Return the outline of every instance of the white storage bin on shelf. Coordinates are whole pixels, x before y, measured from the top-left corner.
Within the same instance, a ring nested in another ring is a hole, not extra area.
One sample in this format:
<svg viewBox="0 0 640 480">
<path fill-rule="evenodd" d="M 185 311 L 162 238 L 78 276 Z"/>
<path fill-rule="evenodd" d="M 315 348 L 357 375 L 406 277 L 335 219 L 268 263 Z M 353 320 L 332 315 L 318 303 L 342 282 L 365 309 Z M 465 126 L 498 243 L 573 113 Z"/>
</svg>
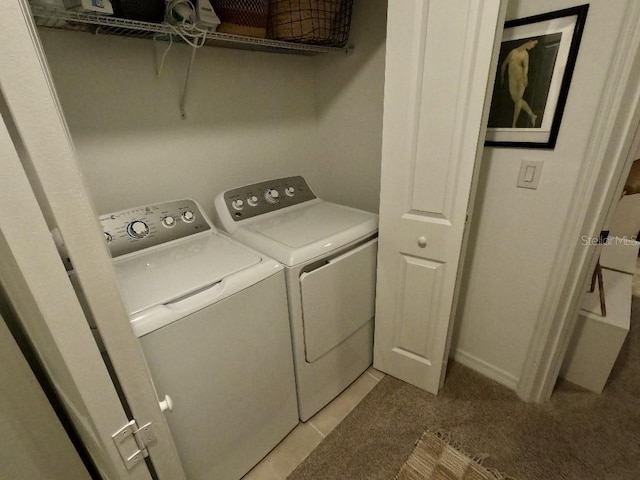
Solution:
<svg viewBox="0 0 640 480">
<path fill-rule="evenodd" d="M 571 343 L 569 347 L 560 373 L 561 377 L 577 385 L 594 392 L 601 393 L 604 388 L 624 342 L 629 331 L 630 323 L 633 275 L 603 268 L 603 272 L 606 296 L 607 310 L 607 317 L 601 317 L 600 310 L 599 295 L 597 289 L 586 296 Z"/>
<path fill-rule="evenodd" d="M 635 271 L 640 243 L 628 237 L 609 237 L 608 244 L 603 247 L 601 253 L 600 262 L 603 268 L 617 271 L 633 275 Z M 607 286 L 605 282 L 605 291 Z"/>
</svg>

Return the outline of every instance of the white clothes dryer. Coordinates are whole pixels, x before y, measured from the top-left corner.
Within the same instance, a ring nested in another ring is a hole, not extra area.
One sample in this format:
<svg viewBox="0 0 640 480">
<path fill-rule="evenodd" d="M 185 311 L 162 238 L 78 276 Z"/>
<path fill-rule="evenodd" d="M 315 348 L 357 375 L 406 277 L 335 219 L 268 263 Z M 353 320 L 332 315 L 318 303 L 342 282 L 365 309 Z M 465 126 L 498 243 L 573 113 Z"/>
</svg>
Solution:
<svg viewBox="0 0 640 480">
<path fill-rule="evenodd" d="M 187 476 L 191 480 L 238 480 L 256 464 L 296 426 L 298 418 L 290 334 L 283 267 L 275 261 L 238 243 L 218 232 L 193 200 L 182 200 L 134 208 L 99 217 L 114 261 L 118 281 L 134 332 L 139 338 L 156 390 L 162 399 L 166 394 L 173 400 L 173 410 L 167 413 L 167 419 Z"/>
<path fill-rule="evenodd" d="M 267 181 L 228 190 L 218 195 L 215 204 L 219 226 L 239 241 L 269 255 L 285 265 L 300 419 L 306 421 L 356 379 L 372 363 L 378 218 L 375 214 L 324 201 L 316 197 L 303 177 L 297 176 Z"/>
</svg>

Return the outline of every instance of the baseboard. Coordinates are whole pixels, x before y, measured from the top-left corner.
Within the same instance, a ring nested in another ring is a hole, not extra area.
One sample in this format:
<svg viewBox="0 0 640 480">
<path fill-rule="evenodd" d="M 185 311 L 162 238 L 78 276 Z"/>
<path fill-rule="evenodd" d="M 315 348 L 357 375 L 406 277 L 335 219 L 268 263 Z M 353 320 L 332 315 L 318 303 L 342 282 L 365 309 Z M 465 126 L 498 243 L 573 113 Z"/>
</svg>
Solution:
<svg viewBox="0 0 640 480">
<path fill-rule="evenodd" d="M 516 390 L 519 378 L 468 353 L 458 349 L 454 349 L 451 356 L 455 361 L 491 379 L 512 390 Z"/>
</svg>

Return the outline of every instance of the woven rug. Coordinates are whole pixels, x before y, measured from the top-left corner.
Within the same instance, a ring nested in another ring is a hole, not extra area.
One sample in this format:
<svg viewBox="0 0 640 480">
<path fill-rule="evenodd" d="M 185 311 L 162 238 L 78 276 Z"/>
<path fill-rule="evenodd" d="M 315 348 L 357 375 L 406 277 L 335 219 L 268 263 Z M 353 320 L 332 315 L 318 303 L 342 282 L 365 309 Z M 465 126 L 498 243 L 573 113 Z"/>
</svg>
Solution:
<svg viewBox="0 0 640 480">
<path fill-rule="evenodd" d="M 511 478 L 499 472 L 485 468 L 482 464 L 488 455 L 481 455 L 473 457 L 463 453 L 461 446 L 448 435 L 441 432 L 424 432 L 414 450 L 397 475 L 395 480 L 507 480 Z"/>
</svg>

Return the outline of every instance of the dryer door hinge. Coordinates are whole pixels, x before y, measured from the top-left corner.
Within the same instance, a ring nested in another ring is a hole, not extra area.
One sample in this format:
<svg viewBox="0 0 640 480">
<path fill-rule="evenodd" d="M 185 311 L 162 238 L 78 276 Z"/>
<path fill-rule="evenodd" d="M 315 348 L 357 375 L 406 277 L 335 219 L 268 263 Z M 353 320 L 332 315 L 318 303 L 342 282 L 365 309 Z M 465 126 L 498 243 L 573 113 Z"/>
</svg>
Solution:
<svg viewBox="0 0 640 480">
<path fill-rule="evenodd" d="M 156 441 L 156 437 L 153 431 L 152 424 L 148 423 L 139 428 L 135 420 L 131 421 L 111 436 L 127 469 L 130 470 L 137 464 L 149 455 L 147 448 L 148 445 Z"/>
</svg>

